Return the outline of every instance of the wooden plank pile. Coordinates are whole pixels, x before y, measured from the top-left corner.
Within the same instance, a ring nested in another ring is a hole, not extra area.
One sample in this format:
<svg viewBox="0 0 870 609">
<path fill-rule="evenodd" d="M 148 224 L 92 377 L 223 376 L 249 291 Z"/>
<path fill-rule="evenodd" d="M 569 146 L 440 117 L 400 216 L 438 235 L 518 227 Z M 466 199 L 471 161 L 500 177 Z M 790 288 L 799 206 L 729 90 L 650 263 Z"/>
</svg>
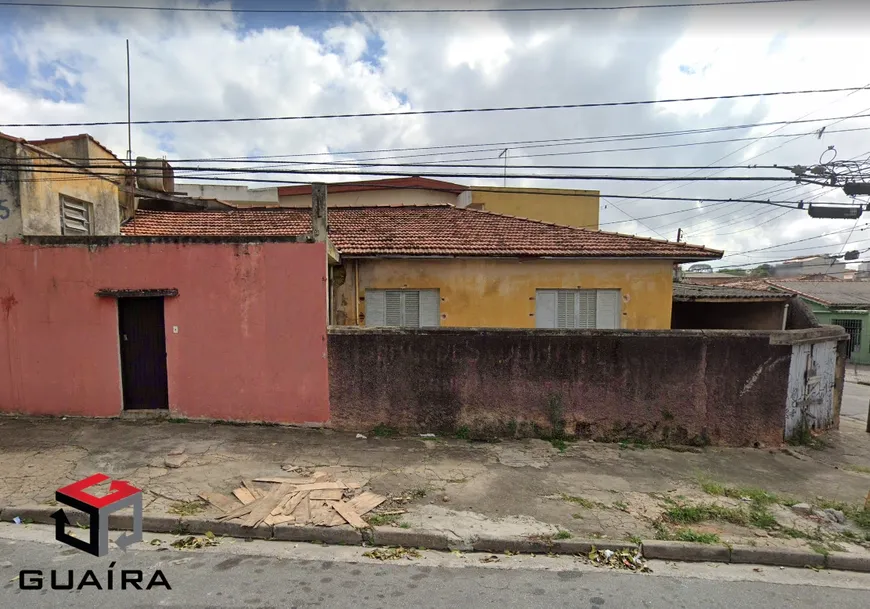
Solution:
<svg viewBox="0 0 870 609">
<path fill-rule="evenodd" d="M 241 486 L 232 492 L 236 500 L 219 493 L 202 493 L 198 495 L 224 513 L 216 519 L 221 521 L 239 519 L 243 527 L 268 526 L 282 524 L 337 526 L 347 523 L 356 528 L 366 528 L 370 525 L 361 517 L 388 499 L 369 491 L 360 492 L 360 483 L 331 480 L 326 473 L 316 473 L 311 477 L 286 478 L 282 477 L 257 478 L 241 481 Z"/>
</svg>

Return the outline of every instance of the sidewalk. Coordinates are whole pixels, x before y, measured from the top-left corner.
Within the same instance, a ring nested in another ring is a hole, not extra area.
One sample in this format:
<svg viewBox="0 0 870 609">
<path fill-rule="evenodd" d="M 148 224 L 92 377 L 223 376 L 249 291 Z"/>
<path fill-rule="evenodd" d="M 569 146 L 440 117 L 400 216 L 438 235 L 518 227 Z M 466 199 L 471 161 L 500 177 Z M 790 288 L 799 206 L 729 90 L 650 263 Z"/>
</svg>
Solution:
<svg viewBox="0 0 870 609">
<path fill-rule="evenodd" d="M 840 430 L 824 437 L 825 448 L 659 449 L 627 444 L 568 443 L 562 452 L 542 439 L 476 444 L 453 438 L 398 438 L 370 436 L 366 439 L 332 431 L 193 423 L 0 417 L 0 506 L 5 521 L 27 506 L 51 508 L 56 488 L 97 472 L 128 481 L 144 490 L 146 517 L 169 517 L 173 524 L 193 518 L 209 521 L 222 513 L 199 498 L 199 493 L 218 492 L 230 496 L 242 479 L 288 476 L 287 468 L 301 473 L 326 472 L 334 478 L 359 482 L 364 488 L 391 498 L 365 517 L 394 540 L 423 533 L 447 540 L 448 547 L 484 549 L 481 539 L 552 540 L 589 539 L 627 544 L 656 539 L 705 542 L 714 546 L 808 550 L 819 555 L 844 552 L 870 560 L 870 514 L 859 512 L 870 489 L 870 437 L 858 423 L 843 419 Z M 796 502 L 809 502 L 808 507 L 789 508 Z M 838 523 L 838 509 L 850 519 Z"/>
<path fill-rule="evenodd" d="M 846 382 L 852 382 L 864 385 L 870 385 L 870 365 L 847 363 L 846 365 L 845 376 Z"/>
</svg>

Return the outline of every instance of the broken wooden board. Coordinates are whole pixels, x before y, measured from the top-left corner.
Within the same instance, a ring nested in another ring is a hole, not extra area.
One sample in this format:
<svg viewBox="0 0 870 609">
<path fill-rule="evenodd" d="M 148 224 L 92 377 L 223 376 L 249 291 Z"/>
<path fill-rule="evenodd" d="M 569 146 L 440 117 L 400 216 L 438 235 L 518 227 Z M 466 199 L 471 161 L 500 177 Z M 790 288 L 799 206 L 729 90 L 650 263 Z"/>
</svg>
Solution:
<svg viewBox="0 0 870 609">
<path fill-rule="evenodd" d="M 251 481 L 243 479 L 241 482 L 243 487 L 244 487 L 253 495 L 255 499 L 259 499 L 263 497 L 264 493 L 254 485 Z"/>
<path fill-rule="evenodd" d="M 295 518 L 291 515 L 282 515 L 275 516 L 270 516 L 272 526 L 273 525 L 278 525 L 287 523 L 295 521 Z"/>
<path fill-rule="evenodd" d="M 276 477 L 264 477 L 260 478 L 255 478 L 253 482 L 280 484 L 307 484 L 317 482 L 317 480 L 310 478 L 298 478 Z"/>
<path fill-rule="evenodd" d="M 233 494 L 243 505 L 247 505 L 252 503 L 257 499 L 248 489 L 239 487 L 241 488 L 234 489 Z"/>
<path fill-rule="evenodd" d="M 199 497 L 213 505 L 225 513 L 231 511 L 237 507 L 238 507 L 238 503 L 231 498 L 220 493 L 212 492 L 199 493 Z"/>
<path fill-rule="evenodd" d="M 279 504 L 282 508 L 282 513 L 286 515 L 292 514 L 299 504 L 308 496 L 309 492 L 302 492 L 289 495 L 289 500 L 282 501 L 283 505 Z"/>
<path fill-rule="evenodd" d="M 309 522 L 310 518 L 310 508 L 308 494 L 307 492 L 305 493 L 300 493 L 301 499 L 295 507 L 292 514 L 297 522 L 304 524 Z"/>
<path fill-rule="evenodd" d="M 310 518 L 309 523 L 318 526 L 323 526 L 334 516 L 334 512 L 327 506 L 325 501 L 319 500 L 310 500 Z"/>
<path fill-rule="evenodd" d="M 360 516 L 357 512 L 346 503 L 338 501 L 332 501 L 327 504 L 334 510 L 349 524 L 355 528 L 358 529 L 368 528 L 369 526 Z"/>
<path fill-rule="evenodd" d="M 282 484 L 267 495 L 251 505 L 252 509 L 249 515 L 242 523 L 242 527 L 255 527 L 268 517 L 272 511 L 284 497 L 286 494 L 292 490 L 292 485 L 286 484 Z"/>
<path fill-rule="evenodd" d="M 326 490 L 343 489 L 347 488 L 345 484 L 341 482 L 317 482 L 308 484 L 297 485 L 295 489 L 297 491 L 305 491 Z"/>
<path fill-rule="evenodd" d="M 310 498 L 313 500 L 326 500 L 337 501 L 343 499 L 343 490 L 339 489 L 328 489 L 324 490 L 318 490 L 310 491 Z"/>
<path fill-rule="evenodd" d="M 229 512 L 218 517 L 217 520 L 226 520 L 234 518 L 238 518 L 249 514 L 252 510 L 255 503 L 253 502 L 248 504 L 240 506 Z"/>
<path fill-rule="evenodd" d="M 370 491 L 366 491 L 355 497 L 347 502 L 354 511 L 361 516 L 369 512 L 388 499 L 387 498 Z"/>
</svg>

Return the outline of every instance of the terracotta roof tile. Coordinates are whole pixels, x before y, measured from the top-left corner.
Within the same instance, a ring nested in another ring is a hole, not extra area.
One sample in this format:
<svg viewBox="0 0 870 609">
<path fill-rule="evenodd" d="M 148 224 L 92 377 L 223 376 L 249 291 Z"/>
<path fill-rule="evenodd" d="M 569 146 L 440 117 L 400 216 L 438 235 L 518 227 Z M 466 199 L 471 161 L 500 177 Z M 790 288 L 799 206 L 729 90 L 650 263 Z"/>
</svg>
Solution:
<svg viewBox="0 0 870 609">
<path fill-rule="evenodd" d="M 476 210 L 462 209 L 445 204 L 425 206 L 392 206 L 340 207 L 329 209 L 329 237 L 338 251 L 345 256 L 489 256 L 579 257 L 650 257 L 695 260 L 719 259 L 723 252 L 692 245 L 564 226 Z M 310 211 L 306 209 L 283 209 L 184 212 L 138 211 L 135 219 L 122 227 L 122 235 L 159 235 L 283 236 L 310 233 Z"/>
</svg>

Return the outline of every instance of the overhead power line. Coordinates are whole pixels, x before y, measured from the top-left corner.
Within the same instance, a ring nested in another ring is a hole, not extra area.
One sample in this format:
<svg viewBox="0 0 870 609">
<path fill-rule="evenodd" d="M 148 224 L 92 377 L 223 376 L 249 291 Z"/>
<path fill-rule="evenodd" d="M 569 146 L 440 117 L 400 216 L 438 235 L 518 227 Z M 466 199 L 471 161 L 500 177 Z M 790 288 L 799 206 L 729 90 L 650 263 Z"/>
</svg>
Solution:
<svg viewBox="0 0 870 609">
<path fill-rule="evenodd" d="M 215 13 L 286 14 L 308 15 L 325 14 L 455 14 L 478 13 L 553 13 L 576 12 L 595 12 L 621 10 L 659 9 L 728 6 L 805 3 L 818 0 L 719 0 L 710 2 L 678 2 L 632 5 L 612 5 L 569 7 L 513 7 L 438 9 L 318 9 L 252 8 L 236 7 L 232 8 L 124 5 L 69 4 L 38 2 L 20 2 L 8 1 L 0 2 L 0 6 L 44 8 L 64 8 L 89 9 L 179 12 Z"/>
<path fill-rule="evenodd" d="M 560 169 L 618 171 L 661 170 L 667 171 L 674 170 L 680 171 L 692 169 L 707 168 L 725 170 L 743 169 L 750 170 L 782 170 L 791 173 L 792 165 L 749 165 L 711 166 L 647 165 L 511 165 L 510 169 Z M 298 166 L 311 164 L 344 167 L 436 168 L 470 168 L 503 169 L 501 164 L 442 163 L 438 162 L 414 163 L 379 163 L 348 161 L 327 161 L 312 163 L 305 161 L 283 161 L 280 165 Z M 85 167 L 93 169 L 119 168 L 117 161 L 108 159 L 78 159 L 70 157 L 62 157 L 68 161 L 90 161 Z M 185 167 L 179 164 L 188 164 L 213 161 L 211 159 L 189 160 L 166 159 L 175 169 L 211 171 L 198 167 Z M 265 168 L 239 167 L 238 171 L 250 172 L 269 169 Z M 0 157 L 0 162 L 6 161 L 12 164 L 21 157 Z M 24 168 L 31 165 L 18 163 Z M 794 181 L 796 177 L 792 176 L 787 180 Z"/>
<path fill-rule="evenodd" d="M 577 109 L 605 107 L 636 106 L 686 102 L 713 101 L 766 97 L 829 93 L 861 90 L 865 87 L 846 87 L 840 88 L 798 90 L 697 97 L 673 98 L 657 100 L 643 100 L 541 105 L 425 110 L 409 110 L 388 112 L 347 113 L 339 114 L 247 117 L 196 119 L 137 120 L 130 123 L 137 125 L 177 124 L 232 123 L 278 121 L 313 120 L 376 117 L 460 114 L 505 112 L 539 110 Z M 116 121 L 69 122 L 57 123 L 10 123 L 0 124 L 4 128 L 17 127 L 82 127 L 127 125 L 128 121 Z"/>
<path fill-rule="evenodd" d="M 272 155 L 256 155 L 225 157 L 211 157 L 178 159 L 172 162 L 185 161 L 203 161 L 222 162 L 226 161 L 261 162 L 267 160 L 271 163 L 278 163 L 285 159 L 292 159 L 323 156 L 339 156 L 363 154 L 389 154 L 391 158 L 412 158 L 424 155 L 391 156 L 397 152 L 432 151 L 446 151 L 438 154 L 470 154 L 502 150 L 509 146 L 511 150 L 575 145 L 589 143 L 603 143 L 644 139 L 655 139 L 733 130 L 748 129 L 767 126 L 822 122 L 844 119 L 870 118 L 870 114 L 855 115 L 788 121 L 772 121 L 668 131 L 614 134 L 565 138 L 551 138 L 536 140 L 522 140 L 426 146 L 316 152 Z M 90 160 L 86 158 L 65 157 L 69 160 Z M 727 142 L 740 140 L 717 140 L 716 142 Z M 469 148 L 484 148 L 481 150 L 464 150 Z M 789 137 L 797 134 L 787 134 L 778 137 Z M 817 130 L 806 133 L 815 134 Z M 360 160 L 377 160 L 375 159 L 356 159 Z"/>
<path fill-rule="evenodd" d="M 433 172 L 419 173 L 413 172 L 415 177 L 447 178 L 500 179 L 504 177 L 512 179 L 573 180 L 632 181 L 658 182 L 677 181 L 741 181 L 795 182 L 795 177 L 751 176 L 708 176 L 686 177 L 648 176 L 581 175 L 575 174 L 503 174 L 481 173 Z M 179 171 L 194 172 L 210 172 L 241 174 L 308 175 L 340 175 L 390 177 L 412 177 L 409 172 L 363 170 L 355 171 L 340 169 L 319 170 L 303 169 L 270 169 L 215 167 L 199 167 L 195 168 L 183 168 Z M 38 172 L 43 168 L 55 168 L 70 170 L 69 165 L 60 165 L 40 164 L 38 169 L 28 164 L 14 163 L 0 163 L 0 167 Z"/>
<path fill-rule="evenodd" d="M 599 193 L 600 198 L 653 200 L 662 201 L 684 201 L 696 203 L 713 202 L 744 202 L 792 208 L 798 207 L 792 202 L 752 199 L 693 197 L 660 197 L 611 194 Z M 290 182 L 285 179 L 255 178 L 240 176 L 231 177 L 213 177 L 208 180 L 218 181 L 264 183 L 282 185 L 288 184 L 311 185 L 317 182 L 307 181 L 298 181 Z M 81 176 L 84 169 L 77 170 L 70 166 L 42 168 L 28 169 L 28 173 L 42 173 L 66 176 Z M 476 186 L 468 186 L 480 192 L 527 194 L 529 189 L 491 188 Z M 393 186 L 397 189 L 418 189 L 449 192 L 453 192 L 456 188 L 433 186 L 419 187 Z M 89 172 L 93 177 L 118 178 L 116 173 Z M 439 174 L 435 177 L 467 178 L 476 176 L 469 174 Z M 351 172 L 322 172 L 322 175 L 347 175 Z M 308 176 L 318 172 L 300 171 L 287 172 Z M 502 173 L 484 177 L 502 180 Z M 552 196 L 575 196 L 577 195 L 554 192 Z M 544 179 L 565 179 L 564 176 L 550 176 Z M 175 177 L 188 178 L 197 177 L 193 174 Z M 509 176 L 507 177 L 520 179 L 524 176 Z M 529 176 L 530 179 L 537 179 L 541 176 Z M 401 177 L 412 177 L 407 174 L 400 174 Z M 55 178 L 58 179 L 72 179 L 68 177 Z M 28 181 L 28 178 L 22 178 L 23 181 Z M 660 178 L 667 181 L 671 178 Z M 0 163 L 0 169 L 5 167 Z M 360 173 L 351 175 L 366 175 Z M 13 169 L 21 169 L 17 166 Z"/>
<path fill-rule="evenodd" d="M 793 137 L 773 148 L 758 153 L 749 158 L 744 160 L 744 162 L 756 159 L 806 136 L 806 134 L 801 134 Z M 722 156 L 710 163 L 710 169 L 714 169 L 712 166 L 748 148 L 760 140 L 760 137 L 754 141 L 750 141 L 742 146 Z M 662 194 L 675 191 L 685 187 L 689 184 L 685 181 L 684 183 L 675 185 L 663 191 L 661 191 L 662 185 L 656 186 L 639 194 L 648 194 L 652 192 L 660 191 Z M 804 114 L 794 119 L 795 122 L 804 120 L 822 109 L 835 103 L 841 100 L 833 100 L 822 107 Z M 870 110 L 870 107 L 868 109 L 855 113 L 836 122 L 829 124 L 822 128 L 822 131 L 826 128 Z M 785 128 L 791 123 L 787 122 L 764 134 L 766 136 L 774 135 Z M 858 91 L 851 91 L 841 98 L 846 99 L 858 93 Z M 716 168 L 710 175 L 716 175 L 720 174 L 725 170 Z M 747 197 L 753 197 L 760 193 L 754 192 L 743 195 Z M 694 175 L 704 170 L 695 170 L 686 175 Z M 870 83 L 866 83 L 862 89 L 870 88 Z M 766 220 L 762 224 L 767 224 L 770 220 Z M 737 234 L 728 232 L 725 236 L 729 234 Z M 780 217 L 786 214 L 780 214 Z"/>
</svg>

